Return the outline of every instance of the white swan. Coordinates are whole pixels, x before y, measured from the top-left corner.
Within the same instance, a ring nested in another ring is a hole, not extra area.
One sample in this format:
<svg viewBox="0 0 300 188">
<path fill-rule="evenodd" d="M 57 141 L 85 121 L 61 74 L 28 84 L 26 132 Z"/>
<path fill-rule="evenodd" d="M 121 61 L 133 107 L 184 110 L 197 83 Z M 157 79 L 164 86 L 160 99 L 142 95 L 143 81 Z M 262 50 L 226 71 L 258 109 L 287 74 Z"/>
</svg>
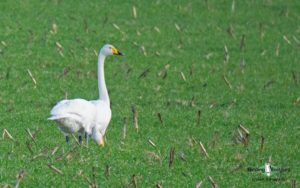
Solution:
<svg viewBox="0 0 300 188">
<path fill-rule="evenodd" d="M 79 142 L 82 143 L 82 134 L 87 133 L 88 135 L 92 135 L 92 137 L 96 142 L 98 144 L 104 146 L 104 141 L 103 137 L 111 118 L 110 100 L 106 86 L 104 72 L 104 64 L 106 56 L 113 55 L 124 55 L 110 44 L 105 44 L 101 49 L 99 53 L 98 60 L 98 79 L 99 99 L 97 100 L 89 101 L 82 99 L 63 100 L 57 103 L 50 112 L 51 116 L 47 119 L 52 120 L 57 122 L 60 129 L 62 131 L 66 138 L 67 143 L 69 143 L 69 134 L 78 133 L 79 137 Z M 85 135 L 87 140 L 89 138 Z"/>
</svg>

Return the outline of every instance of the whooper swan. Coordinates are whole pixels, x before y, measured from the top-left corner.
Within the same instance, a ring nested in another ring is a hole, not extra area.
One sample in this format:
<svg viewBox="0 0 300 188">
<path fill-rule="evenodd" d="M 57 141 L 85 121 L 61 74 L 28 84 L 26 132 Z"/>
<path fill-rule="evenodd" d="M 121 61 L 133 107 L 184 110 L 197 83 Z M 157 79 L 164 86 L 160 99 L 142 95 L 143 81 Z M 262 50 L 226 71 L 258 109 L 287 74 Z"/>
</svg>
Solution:
<svg viewBox="0 0 300 188">
<path fill-rule="evenodd" d="M 98 60 L 98 79 L 99 99 L 97 100 L 89 101 L 82 99 L 63 100 L 57 103 L 50 112 L 51 116 L 47 119 L 56 121 L 58 124 L 58 126 L 65 136 L 67 144 L 69 141 L 69 134 L 78 133 L 79 137 L 79 142 L 82 143 L 82 134 L 85 133 L 86 139 L 88 139 L 87 134 L 92 136 L 98 145 L 104 146 L 104 139 L 103 137 L 108 126 L 111 118 L 110 100 L 109 97 L 105 81 L 104 69 L 105 57 L 112 55 L 124 55 L 113 46 L 109 44 L 105 44 L 101 49 L 99 53 Z"/>
</svg>

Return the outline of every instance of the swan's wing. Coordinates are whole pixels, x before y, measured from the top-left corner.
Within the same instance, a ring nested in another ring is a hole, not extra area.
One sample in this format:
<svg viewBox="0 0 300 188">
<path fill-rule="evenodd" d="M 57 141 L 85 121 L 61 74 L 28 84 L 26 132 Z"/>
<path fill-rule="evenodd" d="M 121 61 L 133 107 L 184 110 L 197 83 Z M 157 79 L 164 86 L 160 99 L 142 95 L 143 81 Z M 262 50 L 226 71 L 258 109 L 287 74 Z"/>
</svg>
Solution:
<svg viewBox="0 0 300 188">
<path fill-rule="evenodd" d="M 88 102 L 90 102 L 96 106 L 97 110 L 97 112 L 95 118 L 95 123 L 94 125 L 96 129 L 100 131 L 102 135 L 104 135 L 107 128 L 111 119 L 111 110 L 109 104 L 106 103 L 106 102 L 99 100 L 92 100 Z"/>
<path fill-rule="evenodd" d="M 56 104 L 53 108 L 50 113 L 51 115 L 52 116 L 47 119 L 51 120 L 55 120 L 63 118 L 71 118 L 78 121 L 83 121 L 92 122 L 94 119 L 96 111 L 95 105 L 83 99 L 74 99 L 72 100 L 63 100 Z"/>
</svg>

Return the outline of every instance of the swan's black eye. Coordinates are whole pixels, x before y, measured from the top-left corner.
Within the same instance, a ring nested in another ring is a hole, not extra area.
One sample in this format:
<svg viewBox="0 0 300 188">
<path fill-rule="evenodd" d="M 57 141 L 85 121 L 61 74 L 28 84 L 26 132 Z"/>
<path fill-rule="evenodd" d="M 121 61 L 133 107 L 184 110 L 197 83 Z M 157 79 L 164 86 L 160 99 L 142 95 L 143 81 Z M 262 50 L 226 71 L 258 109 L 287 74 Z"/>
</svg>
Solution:
<svg viewBox="0 0 300 188">
<path fill-rule="evenodd" d="M 112 49 L 112 47 L 109 47 L 109 49 Z"/>
</svg>

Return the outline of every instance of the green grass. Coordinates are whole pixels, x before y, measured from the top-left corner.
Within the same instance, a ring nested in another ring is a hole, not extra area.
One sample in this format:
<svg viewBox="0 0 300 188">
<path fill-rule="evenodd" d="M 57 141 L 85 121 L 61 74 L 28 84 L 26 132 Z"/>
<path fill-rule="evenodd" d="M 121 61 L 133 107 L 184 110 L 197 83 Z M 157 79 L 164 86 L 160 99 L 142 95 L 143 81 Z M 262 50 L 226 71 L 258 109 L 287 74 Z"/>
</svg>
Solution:
<svg viewBox="0 0 300 188">
<path fill-rule="evenodd" d="M 120 0 L 102 1 L 36 1 L 32 0 L 18 1 L 3 0 L 0 4 L 0 51 L 0 124 L 1 132 L 6 128 L 16 141 L 0 137 L 0 186 L 15 185 L 18 172 L 23 169 L 26 174 L 20 183 L 20 187 L 87 187 L 88 183 L 83 176 L 78 176 L 79 171 L 92 180 L 92 167 L 95 167 L 97 184 L 102 187 L 132 187 L 132 175 L 135 175 L 138 187 L 154 187 L 158 183 L 165 187 L 194 187 L 199 181 L 203 181 L 203 187 L 211 186 L 207 178 L 211 176 L 220 187 L 291 187 L 292 180 L 300 181 L 299 141 L 300 131 L 299 119 L 300 73 L 299 52 L 300 42 L 300 1 L 285 0 L 227 1 L 136 1 L 130 4 Z M 98 51 L 105 41 L 118 47 L 127 56 L 108 58 L 105 66 L 106 80 L 110 94 L 113 116 L 106 135 L 107 143 L 103 149 L 90 142 L 90 148 L 78 147 L 67 157 L 56 160 L 63 152 L 67 153 L 77 143 L 72 139 L 72 147 L 66 146 L 63 136 L 52 122 L 46 120 L 53 105 L 67 94 L 69 98 L 97 99 L 96 60 L 94 50 Z M 254 181 L 263 175 L 247 172 L 247 167 L 261 167 L 268 159 L 272 155 L 272 164 L 281 167 L 290 167 L 290 172 L 283 173 L 284 181 Z M 243 124 L 250 132 L 250 141 L 248 146 L 233 143 L 233 136 L 239 124 Z M 133 128 L 131 107 L 133 105 L 138 109 L 139 133 Z M 124 116 L 129 120 L 126 140 L 122 139 Z M 169 168 L 169 152 L 172 147 L 176 148 L 173 165 Z M 171 65 L 165 79 L 157 75 L 167 64 Z M 199 148 L 199 141 L 203 143 L 209 155 L 209 159 L 205 159 Z M 228 63 L 224 63 L 224 45 L 228 48 L 229 58 Z M 36 137 L 36 145 L 30 138 L 26 131 L 28 127 Z M 62 175 L 56 173 L 46 165 L 51 164 L 62 171 Z M 36 87 L 28 74 L 27 69 L 31 71 L 37 82 Z M 240 40 L 245 34 L 245 46 L 240 50 Z M 264 149 L 260 151 L 261 135 L 265 138 Z M 150 72 L 143 78 L 138 77 L 148 67 Z M 56 46 L 57 41 L 63 46 L 62 56 Z M 53 24 L 57 24 L 57 34 L 51 34 Z M 160 123 L 156 113 L 161 113 L 164 125 Z M 104 173 L 107 165 L 110 169 L 110 175 L 106 177 Z M 137 11 L 137 19 L 132 16 L 133 5 Z M 197 121 L 198 109 L 202 111 L 199 125 Z M 51 156 L 51 151 L 59 145 L 57 153 Z M 224 80 L 224 75 L 232 86 L 231 90 Z M 214 135 L 219 135 L 214 146 L 212 142 Z M 32 145 L 33 154 L 27 149 L 27 144 Z M 233 37 L 226 31 L 231 27 L 233 31 Z M 147 55 L 142 54 L 141 45 L 145 48 Z M 148 142 L 149 138 L 155 143 L 155 148 Z M 232 169 L 240 165 L 242 167 L 232 173 Z M 186 76 L 186 82 L 181 77 L 181 72 Z M 194 96 L 195 105 L 189 105 Z M 180 31 L 176 30 L 175 23 L 180 27 Z M 243 69 L 240 63 L 244 60 L 245 64 Z M 232 2 L 236 3 L 232 12 Z M 116 29 L 113 24 L 119 26 L 120 30 Z M 64 70 L 69 70 L 67 74 L 63 75 Z M 35 159 L 40 153 L 44 156 Z M 184 154 L 186 161 L 180 158 Z M 160 33 L 153 28 L 159 28 Z M 131 70 L 127 75 L 127 69 Z"/>
</svg>

